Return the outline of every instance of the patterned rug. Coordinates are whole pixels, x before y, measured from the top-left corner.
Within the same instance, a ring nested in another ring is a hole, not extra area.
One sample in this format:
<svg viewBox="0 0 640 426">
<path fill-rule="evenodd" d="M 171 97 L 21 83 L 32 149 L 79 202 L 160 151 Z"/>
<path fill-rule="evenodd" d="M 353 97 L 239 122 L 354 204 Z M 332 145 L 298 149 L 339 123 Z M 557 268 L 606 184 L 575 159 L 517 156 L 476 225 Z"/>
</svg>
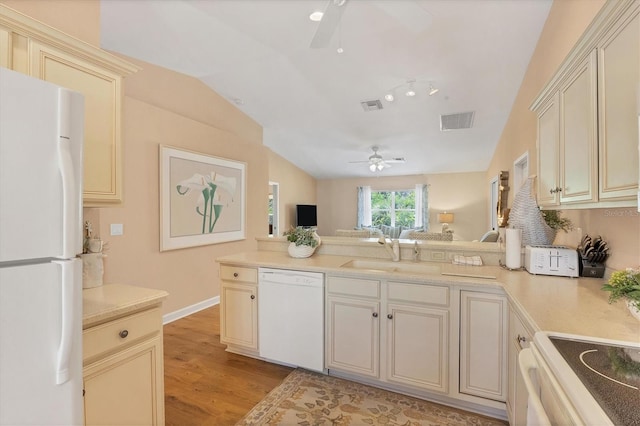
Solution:
<svg viewBox="0 0 640 426">
<path fill-rule="evenodd" d="M 345 380 L 300 369 L 296 369 L 276 388 L 272 391 L 247 414 L 237 425 L 401 425 L 405 426 L 424 425 L 506 425 L 506 422 L 383 390 Z"/>
</svg>

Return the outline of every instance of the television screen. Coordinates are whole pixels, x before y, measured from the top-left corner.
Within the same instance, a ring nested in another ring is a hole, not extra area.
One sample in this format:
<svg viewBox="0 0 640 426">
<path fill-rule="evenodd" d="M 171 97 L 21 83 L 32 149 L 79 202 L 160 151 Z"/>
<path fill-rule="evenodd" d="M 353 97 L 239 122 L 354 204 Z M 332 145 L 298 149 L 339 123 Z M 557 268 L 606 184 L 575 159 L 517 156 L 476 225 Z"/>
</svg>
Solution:
<svg viewBox="0 0 640 426">
<path fill-rule="evenodd" d="M 296 205 L 297 221 L 297 226 L 308 227 L 317 227 L 317 205 Z"/>
</svg>

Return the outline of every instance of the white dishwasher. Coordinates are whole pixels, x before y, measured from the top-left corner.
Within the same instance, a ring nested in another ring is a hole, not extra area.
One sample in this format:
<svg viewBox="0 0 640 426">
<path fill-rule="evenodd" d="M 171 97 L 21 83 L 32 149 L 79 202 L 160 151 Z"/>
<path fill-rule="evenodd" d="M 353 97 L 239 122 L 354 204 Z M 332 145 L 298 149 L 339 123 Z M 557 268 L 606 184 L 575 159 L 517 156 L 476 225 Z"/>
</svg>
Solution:
<svg viewBox="0 0 640 426">
<path fill-rule="evenodd" d="M 258 318 L 259 350 L 260 356 L 268 360 L 321 372 L 324 368 L 324 278 L 322 273 L 264 268 L 259 268 L 258 297 Z"/>
</svg>

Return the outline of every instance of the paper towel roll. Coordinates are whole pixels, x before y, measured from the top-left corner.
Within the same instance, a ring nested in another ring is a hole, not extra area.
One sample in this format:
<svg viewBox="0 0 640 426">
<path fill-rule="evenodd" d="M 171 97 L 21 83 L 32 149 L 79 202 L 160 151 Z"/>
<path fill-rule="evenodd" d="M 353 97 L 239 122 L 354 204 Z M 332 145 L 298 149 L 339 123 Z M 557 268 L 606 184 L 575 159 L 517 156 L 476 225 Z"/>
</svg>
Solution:
<svg viewBox="0 0 640 426">
<path fill-rule="evenodd" d="M 521 266 L 521 255 L 522 233 L 522 229 L 507 228 L 506 233 L 505 263 L 508 269 L 519 269 Z"/>
</svg>

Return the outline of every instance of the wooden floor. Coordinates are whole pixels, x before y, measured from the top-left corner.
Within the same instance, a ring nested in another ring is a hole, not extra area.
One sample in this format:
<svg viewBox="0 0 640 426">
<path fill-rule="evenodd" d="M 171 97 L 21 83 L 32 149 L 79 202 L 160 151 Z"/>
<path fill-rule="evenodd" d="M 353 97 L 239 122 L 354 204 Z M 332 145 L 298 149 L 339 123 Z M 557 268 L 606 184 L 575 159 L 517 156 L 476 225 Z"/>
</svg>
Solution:
<svg viewBox="0 0 640 426">
<path fill-rule="evenodd" d="M 293 369 L 225 352 L 225 345 L 220 343 L 219 320 L 219 305 L 212 307 L 173 322 L 164 326 L 165 412 L 165 422 L 167 426 L 213 425 L 218 426 L 233 425 L 239 420 L 270 391 L 282 382 Z"/>
</svg>

